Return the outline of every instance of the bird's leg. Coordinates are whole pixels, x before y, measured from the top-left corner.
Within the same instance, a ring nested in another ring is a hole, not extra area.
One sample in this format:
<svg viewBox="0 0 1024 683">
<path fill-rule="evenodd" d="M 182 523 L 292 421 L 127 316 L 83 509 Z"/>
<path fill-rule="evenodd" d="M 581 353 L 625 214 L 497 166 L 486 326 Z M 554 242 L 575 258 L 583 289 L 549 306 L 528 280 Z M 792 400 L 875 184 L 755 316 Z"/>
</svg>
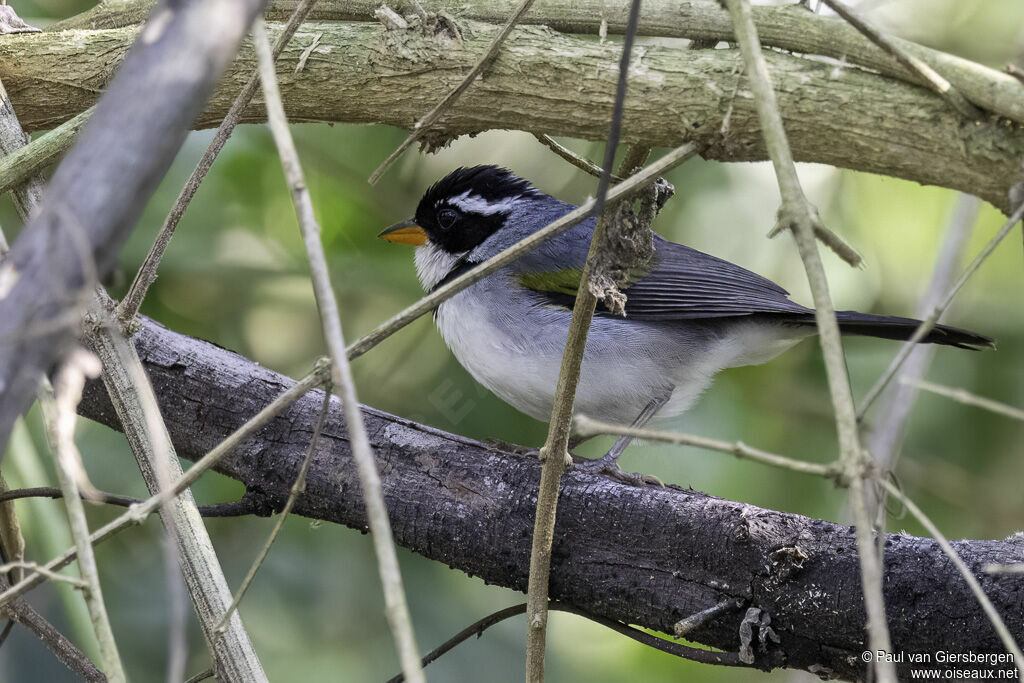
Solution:
<svg viewBox="0 0 1024 683">
<path fill-rule="evenodd" d="M 575 465 L 585 471 L 597 474 L 608 474 L 624 483 L 640 486 L 648 482 L 662 484 L 657 478 L 648 475 L 630 474 L 623 472 L 617 464 L 617 460 L 633 440 L 633 436 L 624 435 L 619 437 L 612 447 L 605 455 L 598 459 L 586 460 Z M 631 424 L 631 428 L 641 428 L 649 422 L 671 397 L 671 392 L 649 401 Z"/>
</svg>

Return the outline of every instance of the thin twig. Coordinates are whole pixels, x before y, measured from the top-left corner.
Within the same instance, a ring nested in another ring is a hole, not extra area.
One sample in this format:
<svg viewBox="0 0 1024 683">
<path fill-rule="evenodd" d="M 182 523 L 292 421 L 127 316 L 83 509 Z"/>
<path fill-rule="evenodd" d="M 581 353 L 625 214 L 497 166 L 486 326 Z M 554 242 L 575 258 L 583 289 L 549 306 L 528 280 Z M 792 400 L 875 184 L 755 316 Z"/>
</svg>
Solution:
<svg viewBox="0 0 1024 683">
<path fill-rule="evenodd" d="M 589 285 L 596 254 L 604 247 L 606 223 L 615 212 L 615 204 L 606 204 L 616 150 L 619 142 L 632 48 L 639 18 L 640 0 L 632 0 L 627 28 L 620 57 L 618 79 L 610 129 L 605 148 L 605 155 L 592 212 L 599 217 L 591 239 L 588 254 L 579 283 L 559 372 L 546 441 L 540 452 L 542 468 L 537 496 L 528 581 L 526 661 L 526 681 L 543 682 L 549 596 L 550 566 L 560 481 L 566 467 L 571 461 L 568 451 L 573 409 L 587 339 L 597 300 Z M 645 162 L 650 150 L 646 147 L 630 149 L 622 163 L 622 173 L 627 175 Z"/>
<path fill-rule="evenodd" d="M 1023 201 L 972 261 L 943 299 L 921 323 L 910 338 L 904 345 L 884 373 L 865 395 L 857 415 L 858 420 L 862 419 L 868 410 L 907 359 L 916 344 L 928 334 L 966 283 L 988 258 L 1024 215 L 1024 203 Z"/>
<path fill-rule="evenodd" d="M 765 59 L 762 53 L 748 0 L 726 0 L 754 95 L 765 143 L 774 166 L 782 198 L 779 221 L 791 228 L 806 270 L 815 306 L 815 313 L 839 439 L 840 460 L 844 476 L 849 483 L 856 530 L 856 536 L 867 615 L 869 643 L 872 651 L 892 651 L 887 625 L 882 587 L 882 560 L 874 543 L 871 520 L 865 500 L 865 456 L 861 448 L 855 409 L 836 319 L 827 281 L 815 241 L 814 224 L 821 221 L 803 193 L 789 146 Z M 897 680 L 893 662 L 876 662 L 876 671 L 881 682 L 888 683 Z"/>
<path fill-rule="evenodd" d="M 270 46 L 262 20 L 257 18 L 254 28 L 254 41 L 258 58 L 260 80 L 264 92 L 269 123 L 291 194 L 310 265 L 312 283 L 325 339 L 332 359 L 332 380 L 340 392 L 353 455 L 356 465 L 383 586 L 387 617 L 406 676 L 415 683 L 424 681 L 393 539 L 375 459 L 364 424 L 347 355 L 338 307 L 331 284 L 318 224 L 297 151 L 290 133 L 279 91 Z"/>
<path fill-rule="evenodd" d="M 210 668 L 191 677 L 184 682 L 187 683 L 199 683 L 210 678 L 214 677 L 215 673 L 214 668 Z"/>
<path fill-rule="evenodd" d="M 778 468 L 838 480 L 843 475 L 839 463 L 823 464 L 802 461 L 754 448 L 739 441 L 728 442 L 691 434 L 637 428 L 598 421 L 579 414 L 575 419 L 575 431 L 580 437 L 604 435 L 631 436 L 635 438 L 682 446 L 690 446 L 731 455 L 739 459 L 745 459 Z"/>
<path fill-rule="evenodd" d="M 512 15 L 492 41 L 486 52 L 463 79 L 461 83 L 419 120 L 415 124 L 411 133 L 380 165 L 369 178 L 369 183 L 374 184 L 406 150 L 427 131 L 493 61 L 503 43 L 516 24 L 529 9 L 535 0 L 523 0 L 516 12 Z"/>
<path fill-rule="evenodd" d="M 901 374 L 901 387 L 891 386 L 884 397 L 884 404 L 868 438 L 869 451 L 881 471 L 892 470 L 897 458 L 905 426 L 917 393 L 908 386 L 902 386 L 902 378 L 920 379 L 924 375 L 934 354 L 935 347 L 931 345 L 918 345 L 914 350 Z M 918 315 L 925 316 L 939 303 L 941 296 L 952 284 L 981 207 L 981 201 L 972 195 L 960 194 L 951 216 L 942 247 L 936 260 L 931 279 L 917 307 Z"/>
<path fill-rule="evenodd" d="M 231 615 L 237 607 L 261 566 L 277 536 L 282 528 L 299 494 L 305 490 L 306 476 L 311 462 L 318 445 L 321 433 L 329 410 L 331 397 L 331 386 L 325 386 L 321 410 L 317 419 L 307 452 L 302 462 L 298 473 L 290 491 L 289 496 L 271 532 L 250 568 L 220 622 L 214 630 L 218 632 L 223 632 Z"/>
<path fill-rule="evenodd" d="M 742 600 L 734 598 L 727 598 L 706 609 L 691 615 L 677 622 L 674 626 L 674 634 L 676 638 L 682 638 L 686 636 L 695 629 L 699 628 L 720 616 L 723 614 L 739 609 L 743 604 Z"/>
<path fill-rule="evenodd" d="M 902 49 L 856 12 L 838 0 L 821 0 L 829 7 L 854 27 L 873 43 L 889 54 L 909 71 L 920 76 L 931 89 L 946 100 L 960 113 L 972 120 L 979 120 L 985 115 L 971 103 L 942 76 L 924 61 Z"/>
<path fill-rule="evenodd" d="M 669 641 L 636 628 L 613 620 L 591 614 L 566 603 L 551 601 L 548 605 L 549 610 L 570 613 L 587 619 L 616 631 L 641 643 L 680 658 L 702 663 L 738 667 L 746 666 L 735 653 L 725 653 L 691 647 Z M 421 664 L 425 667 L 471 637 L 480 636 L 489 628 L 501 622 L 526 612 L 527 604 L 523 603 L 499 610 L 478 620 L 453 636 L 423 657 Z M 400 673 L 390 679 L 385 683 L 402 683 L 406 678 Z"/>
<path fill-rule="evenodd" d="M 128 325 L 138 313 L 148 289 L 156 279 L 159 264 L 179 222 L 209 170 L 236 127 L 257 90 L 258 84 L 258 70 L 254 70 L 234 100 L 209 145 L 196 165 L 167 216 L 136 275 L 128 292 L 118 306 L 116 316 L 123 325 Z M 276 61 L 311 9 L 316 0 L 301 0 L 292 13 L 273 46 L 273 60 Z"/>
<path fill-rule="evenodd" d="M 76 545 L 79 569 L 84 584 L 83 593 L 99 648 L 101 667 L 110 680 L 116 683 L 127 680 L 112 630 L 104 601 L 84 507 L 79 491 L 79 481 L 69 463 L 80 459 L 73 441 L 75 410 L 87 377 L 98 377 L 101 367 L 98 358 L 85 351 L 76 348 L 66 359 L 54 380 L 54 395 L 45 390 L 40 393 L 40 401 L 45 417 L 49 439 L 55 455 L 57 477 L 64 494 L 70 529 Z"/>
<path fill-rule="evenodd" d="M 264 427 L 280 413 L 312 389 L 323 384 L 328 372 L 328 362 L 319 361 L 315 370 L 288 389 L 195 463 L 176 480 L 172 486 L 131 507 L 124 513 L 92 533 L 89 539 L 94 546 L 134 524 L 139 524 L 167 501 L 172 500 L 198 480 L 200 476 L 213 467 L 240 444 Z M 0 607 L 42 583 L 47 577 L 43 571 L 53 572 L 67 565 L 77 557 L 77 549 L 73 546 L 41 567 L 38 571 L 17 582 L 0 594 Z"/>
<path fill-rule="evenodd" d="M 1019 574 L 1024 575 L 1024 563 L 1016 564 L 1007 564 L 989 563 L 984 566 L 983 569 L 986 573 L 999 574 Z"/>
<path fill-rule="evenodd" d="M 553 152 L 560 157 L 581 170 L 595 177 L 600 177 L 602 172 L 602 168 L 590 160 L 576 154 L 566 147 L 557 142 L 550 136 L 546 134 L 536 134 L 535 132 L 534 137 Z M 611 180 L 615 183 L 621 182 L 623 179 L 616 175 L 612 175 Z"/>
<path fill-rule="evenodd" d="M 589 217 L 596 206 L 596 199 L 590 199 L 572 211 L 553 221 L 541 229 L 440 287 L 383 323 L 369 333 L 349 345 L 347 352 L 350 360 L 359 357 L 396 332 L 421 316 L 433 310 L 441 303 L 531 250 L 544 241 L 564 232 Z M 607 201 L 611 202 L 630 195 L 653 182 L 660 176 L 697 154 L 699 149 L 694 143 L 685 143 L 607 191 Z"/>
<path fill-rule="evenodd" d="M 60 574 L 45 566 L 41 566 L 34 562 L 26 561 L 16 561 L 4 563 L 0 567 L 0 573 L 5 574 L 15 570 L 28 570 L 40 574 L 50 580 L 57 582 L 66 583 L 76 588 L 84 591 L 88 588 L 88 584 L 84 579 Z"/>
<path fill-rule="evenodd" d="M 955 388 L 933 383 L 928 381 L 906 378 L 901 379 L 901 383 L 943 396 L 964 404 L 979 407 L 988 411 L 1024 422 L 1024 410 L 1004 403 L 980 396 L 961 388 Z"/>
<path fill-rule="evenodd" d="M 882 480 L 881 484 L 889 494 L 900 501 L 938 543 L 964 578 L 1006 649 L 1013 657 L 1014 662 L 1020 674 L 1021 680 L 1024 680 L 1024 654 L 1013 638 L 999 613 L 981 587 L 976 578 L 952 547 L 948 540 L 918 506 L 897 487 L 887 480 Z"/>
</svg>

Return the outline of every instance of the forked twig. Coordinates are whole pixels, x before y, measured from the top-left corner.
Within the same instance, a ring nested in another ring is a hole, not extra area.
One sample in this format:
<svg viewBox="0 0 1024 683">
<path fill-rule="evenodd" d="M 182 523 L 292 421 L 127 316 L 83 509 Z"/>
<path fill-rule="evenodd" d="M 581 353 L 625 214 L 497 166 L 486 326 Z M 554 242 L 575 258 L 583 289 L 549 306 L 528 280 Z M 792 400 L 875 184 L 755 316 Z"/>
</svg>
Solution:
<svg viewBox="0 0 1024 683">
<path fill-rule="evenodd" d="M 346 351 L 340 317 L 320 236 L 320 230 L 295 146 L 290 133 L 278 87 L 270 44 L 261 18 L 256 20 L 253 33 L 259 64 L 260 81 L 264 92 L 269 123 L 291 194 L 311 270 L 311 277 L 324 335 L 332 360 L 332 380 L 340 392 L 353 455 L 357 468 L 384 593 L 387 617 L 406 676 L 414 683 L 421 683 L 424 679 L 419 663 L 418 653 L 376 462 L 365 428 Z"/>
<path fill-rule="evenodd" d="M 943 299 L 921 323 L 907 342 L 906 342 L 883 374 L 870 389 L 863 400 L 857 415 L 858 420 L 862 419 L 868 410 L 907 359 L 916 344 L 921 341 L 934 326 L 966 283 L 977 271 L 1014 227 L 1024 216 L 1024 203 L 1023 201 L 968 266 L 960 277 Z"/>
<path fill-rule="evenodd" d="M 861 447 L 854 404 L 837 322 L 826 277 L 816 245 L 814 230 L 817 214 L 803 193 L 789 146 L 765 59 L 763 55 L 748 0 L 726 0 L 728 8 L 750 80 L 766 146 L 774 166 L 782 198 L 780 223 L 791 228 L 806 270 L 815 306 L 815 313 L 839 439 L 840 459 L 844 476 L 849 483 L 867 616 L 870 650 L 892 652 L 887 625 L 882 584 L 882 561 L 874 542 L 872 522 L 865 497 L 866 459 Z M 896 681 L 895 667 L 892 662 L 882 661 L 875 664 L 880 681 L 887 683 Z"/>
<path fill-rule="evenodd" d="M 485 53 L 463 79 L 461 83 L 419 120 L 415 124 L 411 133 L 380 165 L 370 176 L 369 181 L 372 185 L 389 169 L 405 150 L 423 135 L 492 62 L 496 56 L 502 44 L 520 19 L 529 9 L 535 0 L 524 0 L 520 6 L 499 31 Z"/>
</svg>

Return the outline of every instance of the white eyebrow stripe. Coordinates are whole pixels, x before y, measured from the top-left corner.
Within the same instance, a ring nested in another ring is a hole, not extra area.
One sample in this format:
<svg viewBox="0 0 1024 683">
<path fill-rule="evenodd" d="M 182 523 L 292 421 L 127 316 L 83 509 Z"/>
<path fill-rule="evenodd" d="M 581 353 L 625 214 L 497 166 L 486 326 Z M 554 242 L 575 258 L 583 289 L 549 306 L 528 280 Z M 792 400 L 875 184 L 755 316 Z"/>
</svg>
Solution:
<svg viewBox="0 0 1024 683">
<path fill-rule="evenodd" d="M 484 215 L 492 215 L 498 213 L 509 213 L 513 207 L 524 195 L 519 195 L 512 197 L 508 197 L 497 202 L 489 202 L 479 195 L 470 195 L 471 191 L 467 190 L 459 195 L 442 200 L 438 204 L 446 202 L 464 211 Z"/>
</svg>

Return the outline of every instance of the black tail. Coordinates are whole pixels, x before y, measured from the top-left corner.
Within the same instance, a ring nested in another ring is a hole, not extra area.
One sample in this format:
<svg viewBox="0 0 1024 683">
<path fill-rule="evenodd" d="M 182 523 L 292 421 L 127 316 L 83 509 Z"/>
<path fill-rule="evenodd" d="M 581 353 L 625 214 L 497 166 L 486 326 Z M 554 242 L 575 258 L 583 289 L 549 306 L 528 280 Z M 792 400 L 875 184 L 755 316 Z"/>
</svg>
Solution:
<svg viewBox="0 0 1024 683">
<path fill-rule="evenodd" d="M 918 320 L 899 317 L 867 314 L 854 311 L 837 311 L 837 319 L 842 333 L 898 340 L 908 340 L 922 322 Z M 935 325 L 923 339 L 921 343 L 931 343 L 972 350 L 978 350 L 995 347 L 994 339 L 966 330 L 944 325 Z"/>
</svg>

